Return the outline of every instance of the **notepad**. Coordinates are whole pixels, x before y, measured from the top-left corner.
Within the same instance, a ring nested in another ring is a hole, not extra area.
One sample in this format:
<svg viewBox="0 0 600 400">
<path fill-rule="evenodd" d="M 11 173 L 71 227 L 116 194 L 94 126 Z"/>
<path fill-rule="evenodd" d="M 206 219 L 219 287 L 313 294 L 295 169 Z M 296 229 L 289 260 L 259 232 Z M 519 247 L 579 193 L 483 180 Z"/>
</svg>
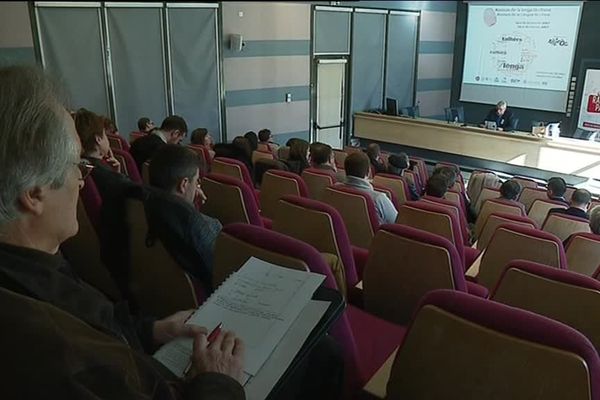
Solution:
<svg viewBox="0 0 600 400">
<path fill-rule="evenodd" d="M 223 322 L 223 329 L 233 331 L 244 341 L 246 352 L 244 372 L 251 376 L 255 376 L 308 302 L 317 288 L 326 279 L 323 275 L 281 267 L 252 257 L 237 271 L 232 274 L 190 318 L 186 323 L 204 326 L 209 330 Z M 177 339 L 164 346 L 155 354 L 155 358 L 160 361 L 176 375 L 182 377 L 189 363 L 193 345 L 191 339 Z"/>
</svg>

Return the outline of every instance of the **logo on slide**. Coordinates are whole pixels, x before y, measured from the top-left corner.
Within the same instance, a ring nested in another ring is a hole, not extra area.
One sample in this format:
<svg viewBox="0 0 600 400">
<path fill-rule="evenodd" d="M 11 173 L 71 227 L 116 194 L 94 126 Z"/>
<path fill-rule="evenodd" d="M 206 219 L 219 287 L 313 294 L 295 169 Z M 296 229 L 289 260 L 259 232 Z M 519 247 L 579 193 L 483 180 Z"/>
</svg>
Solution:
<svg viewBox="0 0 600 400">
<path fill-rule="evenodd" d="M 493 8 L 487 8 L 484 10 L 483 17 L 484 23 L 489 27 L 495 25 L 497 21 L 497 17 L 495 12 Z"/>
<path fill-rule="evenodd" d="M 588 99 L 587 110 L 588 113 L 600 113 L 600 93 L 596 94 L 593 94 L 589 95 Z"/>
<path fill-rule="evenodd" d="M 548 40 L 548 44 L 549 44 L 556 47 L 557 46 L 563 47 L 568 46 L 568 43 L 566 39 L 559 37 L 553 37 Z"/>
</svg>

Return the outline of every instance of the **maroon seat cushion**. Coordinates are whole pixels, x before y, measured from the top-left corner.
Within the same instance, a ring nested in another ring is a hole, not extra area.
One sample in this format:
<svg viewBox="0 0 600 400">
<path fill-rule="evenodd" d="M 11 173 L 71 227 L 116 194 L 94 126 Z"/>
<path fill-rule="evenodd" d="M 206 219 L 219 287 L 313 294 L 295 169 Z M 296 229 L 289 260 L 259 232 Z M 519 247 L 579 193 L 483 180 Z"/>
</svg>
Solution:
<svg viewBox="0 0 600 400">
<path fill-rule="evenodd" d="M 481 250 L 474 248 L 466 246 L 464 248 L 465 262 L 464 267 L 465 271 L 469 268 L 481 253 Z"/>
<path fill-rule="evenodd" d="M 488 298 L 489 296 L 489 290 L 485 287 L 474 282 L 468 280 L 466 281 L 467 291 L 468 293 L 482 298 Z"/>
</svg>

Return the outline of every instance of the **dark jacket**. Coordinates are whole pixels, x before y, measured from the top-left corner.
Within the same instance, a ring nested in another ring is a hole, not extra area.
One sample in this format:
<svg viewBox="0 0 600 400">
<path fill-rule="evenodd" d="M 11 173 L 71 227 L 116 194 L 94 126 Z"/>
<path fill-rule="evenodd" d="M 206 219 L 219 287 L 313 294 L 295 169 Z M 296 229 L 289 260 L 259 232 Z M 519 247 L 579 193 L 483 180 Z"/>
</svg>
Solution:
<svg viewBox="0 0 600 400">
<path fill-rule="evenodd" d="M 91 173 L 92 178 L 103 201 L 108 201 L 115 197 L 119 197 L 125 189 L 133 183 L 128 177 L 114 170 L 102 160 L 96 158 L 84 157 L 87 160 L 94 166 L 94 168 Z"/>
<path fill-rule="evenodd" d="M 589 220 L 589 218 L 588 214 L 584 211 L 578 208 L 574 207 L 570 207 L 566 209 L 558 208 L 554 208 L 549 210 L 549 213 L 553 213 L 564 214 L 573 216 Z"/>
<path fill-rule="evenodd" d="M 166 249 L 178 264 L 192 276 L 201 281 L 207 290 L 211 290 L 214 245 L 222 227 L 219 221 L 200 213 L 190 204 L 176 196 L 160 189 L 148 189 L 148 196 L 145 202 L 145 206 L 149 227 L 149 236 L 158 238 L 164 245 Z"/>
<path fill-rule="evenodd" d="M 6 329 L 2 329 L 3 361 L 11 364 L 4 374 L 3 394 L 8 398 L 116 399 L 120 398 L 173 399 L 178 398 L 176 388 L 185 393 L 183 399 L 244 398 L 243 389 L 235 380 L 219 374 L 202 374 L 184 387 L 169 371 L 144 354 L 155 350 L 152 341 L 152 330 L 154 319 L 135 317 L 129 314 L 126 303 L 111 303 L 101 293 L 77 278 L 62 257 L 30 249 L 0 244 L 0 316 Z"/>
<path fill-rule="evenodd" d="M 251 176 L 253 176 L 253 166 L 251 158 L 252 157 L 239 147 L 238 147 L 230 143 L 219 143 L 214 145 L 215 157 L 222 157 L 231 158 L 240 161 L 246 165 L 249 171 Z"/>
<path fill-rule="evenodd" d="M 512 131 L 516 130 L 516 120 L 513 112 L 508 107 L 502 116 L 499 116 L 496 111 L 496 109 L 494 106 L 488 113 L 484 121 L 492 121 L 496 122 L 497 127 L 501 128 L 505 131 Z"/>
<path fill-rule="evenodd" d="M 295 160 L 289 159 L 284 161 L 284 162 L 287 166 L 289 170 L 290 171 L 295 173 L 299 175 L 301 175 L 304 170 L 305 169 L 310 167 L 307 160 L 304 159 L 300 160 Z"/>
<path fill-rule="evenodd" d="M 139 171 L 141 172 L 143 165 L 146 161 L 150 160 L 159 149 L 166 144 L 161 137 L 155 134 L 149 134 L 135 140 L 132 144 L 130 149 L 130 153 L 135 161 Z"/>
<path fill-rule="evenodd" d="M 563 197 L 553 196 L 554 197 L 549 197 L 550 200 L 561 202 L 566 205 L 569 206 L 570 206 L 569 202 Z"/>
<path fill-rule="evenodd" d="M 386 173 L 387 171 L 386 165 L 383 161 L 379 161 L 375 158 L 369 157 L 370 163 L 376 174 L 377 173 Z"/>
</svg>

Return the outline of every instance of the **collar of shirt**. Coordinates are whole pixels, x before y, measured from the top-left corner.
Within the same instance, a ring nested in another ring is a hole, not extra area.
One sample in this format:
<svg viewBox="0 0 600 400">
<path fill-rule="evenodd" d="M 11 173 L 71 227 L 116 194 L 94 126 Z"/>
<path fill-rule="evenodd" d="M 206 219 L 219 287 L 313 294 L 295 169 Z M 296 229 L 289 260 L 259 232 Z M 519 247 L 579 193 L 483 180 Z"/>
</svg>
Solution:
<svg viewBox="0 0 600 400">
<path fill-rule="evenodd" d="M 351 176 L 346 176 L 346 184 L 362 188 L 373 190 L 373 186 L 371 184 L 367 179 Z"/>
<path fill-rule="evenodd" d="M 158 129 L 156 129 L 151 133 L 159 137 L 163 140 L 163 142 L 167 143 L 167 138 L 166 140 L 165 132 Z"/>
</svg>

